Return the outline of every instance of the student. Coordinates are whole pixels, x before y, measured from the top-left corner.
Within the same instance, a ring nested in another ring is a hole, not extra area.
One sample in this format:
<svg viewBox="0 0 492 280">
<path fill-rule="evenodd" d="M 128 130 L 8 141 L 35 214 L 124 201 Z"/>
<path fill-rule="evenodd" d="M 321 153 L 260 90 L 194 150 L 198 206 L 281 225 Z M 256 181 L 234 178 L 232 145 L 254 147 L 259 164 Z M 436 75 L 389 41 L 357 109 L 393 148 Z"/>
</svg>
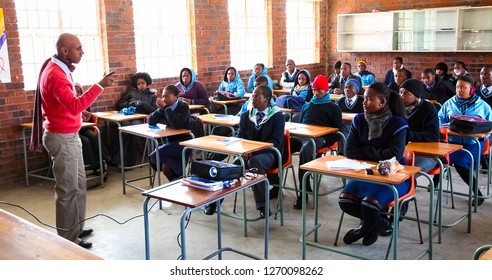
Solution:
<svg viewBox="0 0 492 280">
<path fill-rule="evenodd" d="M 479 96 L 488 104 L 492 107 L 492 64 L 488 64 L 483 66 L 480 72 L 480 78 L 481 84 L 475 88 L 475 93 Z M 482 169 L 488 169 L 489 161 L 489 155 L 483 155 L 481 158 L 481 165 Z"/>
<path fill-rule="evenodd" d="M 269 87 L 272 92 L 273 90 L 273 89 L 270 85 L 267 76 L 260 76 L 256 78 L 254 84 L 253 83 L 254 87 L 255 88 L 261 85 L 264 85 Z M 241 110 L 237 113 L 237 116 L 239 116 L 243 113 L 249 110 L 253 107 L 252 104 L 252 96 L 241 106 Z M 272 99 L 270 101 L 270 105 L 273 106 L 277 105 L 275 103 L 275 102 L 272 97 Z"/>
<path fill-rule="evenodd" d="M 385 78 L 384 82 L 386 85 L 390 85 L 394 80 L 396 72 L 399 69 L 403 69 L 406 71 L 407 75 L 406 75 L 408 79 L 412 78 L 412 73 L 403 66 L 403 58 L 401 57 L 395 57 L 393 60 L 393 68 L 387 72 Z"/>
<path fill-rule="evenodd" d="M 446 63 L 444 62 L 438 62 L 434 68 L 436 75 L 442 80 L 450 81 L 452 82 L 453 80 L 451 75 L 449 74 L 448 73 L 448 67 Z"/>
<path fill-rule="evenodd" d="M 349 79 L 345 84 L 344 92 L 345 96 L 339 99 L 338 105 L 342 112 L 353 113 L 363 113 L 363 102 L 364 98 L 359 93 L 361 89 L 361 85 L 358 80 L 353 79 Z M 347 137 L 350 130 L 351 123 L 345 123 L 340 131 Z"/>
<path fill-rule="evenodd" d="M 228 92 L 231 96 L 244 97 L 245 91 L 244 87 L 244 83 L 240 78 L 239 72 L 233 67 L 230 67 L 225 71 L 223 80 L 219 86 L 218 91 Z"/>
<path fill-rule="evenodd" d="M 152 84 L 152 78 L 147 72 L 139 72 L 131 77 L 131 89 L 116 103 L 116 109 L 119 111 L 125 108 L 134 107 L 136 108 L 136 113 L 145 114 L 150 114 L 157 108 L 156 103 L 157 97 L 154 90 L 150 89 L 150 85 Z M 136 164 L 137 145 L 139 140 L 137 136 L 126 134 L 123 134 L 124 152 L 125 157 L 124 162 L 124 166 L 132 166 Z M 121 126 L 125 126 L 139 124 L 143 123 L 143 120 L 139 119 L 138 120 L 124 121 L 120 122 Z M 117 154 L 119 146 L 117 145 L 111 145 L 111 155 Z"/>
<path fill-rule="evenodd" d="M 295 86 L 295 82 L 297 77 L 298 72 L 300 71 L 296 66 L 295 62 L 291 59 L 287 59 L 285 64 L 286 68 L 286 69 L 282 74 L 280 81 L 280 85 L 285 89 L 291 89 Z"/>
<path fill-rule="evenodd" d="M 470 75 L 465 75 L 458 78 L 456 85 L 456 95 L 451 98 L 443 104 L 438 114 L 440 124 L 449 123 L 452 115 L 463 115 L 480 117 L 492 122 L 491 107 L 476 94 L 472 91 L 473 85 L 476 83 Z M 466 152 L 461 150 L 450 154 L 450 160 L 452 164 L 454 164 L 456 170 L 465 183 L 469 184 L 469 170 L 471 167 L 470 159 Z M 457 137 L 449 136 L 448 138 L 449 143 L 456 143 L 461 145 L 472 154 L 474 160 L 474 164 L 473 168 L 478 168 L 478 164 L 481 160 L 477 157 L 478 149 L 476 143 L 472 140 L 468 139 L 464 139 Z M 471 187 L 474 192 L 477 187 L 477 181 L 475 177 L 472 179 L 473 184 Z M 484 144 L 483 139 L 480 143 L 480 154 L 483 154 Z M 484 202 L 484 198 L 478 198 L 478 206 Z M 478 193 L 474 194 L 482 197 L 482 194 L 478 188 Z M 475 200 L 472 201 L 473 205 L 475 205 Z"/>
<path fill-rule="evenodd" d="M 463 76 L 467 75 L 471 77 L 471 74 L 469 73 L 465 64 L 463 61 L 456 61 L 453 66 L 452 79 L 453 85 L 456 85 L 458 79 Z"/>
<path fill-rule="evenodd" d="M 366 70 L 367 68 L 367 62 L 364 60 L 359 60 L 357 66 L 358 70 L 359 71 L 354 74 L 355 75 L 361 78 L 362 86 L 368 86 L 374 83 L 375 81 L 375 76 L 373 73 Z"/>
<path fill-rule="evenodd" d="M 427 68 L 422 71 L 421 77 L 421 81 L 425 84 L 425 92 L 424 98 L 432 100 L 436 100 L 441 104 L 445 103 L 451 97 L 455 96 L 455 88 L 452 83 L 452 82 L 440 79 L 431 68 Z"/>
<path fill-rule="evenodd" d="M 340 75 L 337 76 L 332 83 L 332 86 L 330 86 L 329 93 L 332 94 L 343 94 L 344 89 L 345 85 L 345 82 L 350 79 L 355 79 L 361 82 L 361 81 L 360 77 L 356 76 L 351 73 L 351 64 L 347 62 L 344 62 L 341 67 L 341 71 Z"/>
<path fill-rule="evenodd" d="M 292 114 L 292 121 L 298 122 L 300 113 L 302 107 L 305 103 L 310 101 L 313 96 L 313 92 L 312 90 L 309 71 L 302 69 L 304 70 L 299 70 L 295 81 L 294 86 L 291 91 L 290 95 L 283 95 L 277 98 L 276 105 L 280 107 L 293 109 L 294 111 Z"/>
<path fill-rule="evenodd" d="M 439 122 L 437 114 L 437 110 L 434 105 L 428 102 L 424 98 L 425 94 L 424 89 L 424 85 L 421 81 L 414 79 L 409 79 L 401 84 L 399 93 L 405 107 L 407 116 L 407 120 L 410 132 L 410 136 L 409 141 L 414 142 L 439 142 Z M 437 162 L 435 158 L 416 155 L 414 165 L 421 167 L 421 171 L 425 173 L 432 169 L 436 166 Z"/>
<path fill-rule="evenodd" d="M 207 91 L 204 85 L 200 82 L 196 80 L 197 78 L 196 74 L 194 70 L 190 68 L 183 68 L 180 72 L 180 79 L 175 85 L 178 89 L 180 93 L 179 95 L 179 99 L 182 100 L 188 104 L 209 105 L 209 96 Z"/>
<path fill-rule="evenodd" d="M 108 152 L 104 143 L 101 143 L 101 151 L 103 162 L 103 167 L 104 171 L 100 171 L 99 152 L 99 144 L 98 137 L 96 133 L 93 128 L 81 128 L 79 131 L 79 136 L 82 143 L 82 147 L 84 162 L 85 165 L 89 165 L 89 167 L 93 172 L 94 175 L 98 175 L 102 172 L 104 173 L 106 169 L 106 164 L 113 166 L 117 166 L 113 161 L 112 163 L 111 157 Z M 82 122 L 94 122 L 93 116 L 90 111 L 90 106 L 84 111 L 82 111 Z M 82 87 L 79 83 L 75 83 L 75 89 L 77 93 L 77 97 L 80 97 L 83 93 Z M 103 178 L 107 179 L 107 175 Z"/>
<path fill-rule="evenodd" d="M 406 80 L 409 79 L 407 70 L 405 69 L 398 69 L 396 72 L 395 76 L 394 74 L 394 81 L 389 85 L 389 89 L 397 93 L 399 92 L 399 88 L 402 83 Z"/>
<path fill-rule="evenodd" d="M 191 129 L 190 120 L 191 116 L 188 104 L 183 100 L 179 98 L 179 89 L 173 85 L 168 85 L 163 89 L 162 98 L 157 98 L 157 103 L 158 109 L 153 112 L 148 118 L 149 125 L 155 125 L 159 123 L 165 124 L 167 128 L 182 129 Z M 161 170 L 170 182 L 171 181 L 183 176 L 182 163 L 182 152 L 184 147 L 179 145 L 179 142 L 195 138 L 192 133 L 186 133 L 173 136 L 168 136 L 166 142 L 158 148 L 159 158 L 161 166 Z M 157 171 L 156 162 L 156 153 L 154 150 L 149 156 L 149 161 L 153 169 Z"/>
<path fill-rule="evenodd" d="M 340 108 L 334 103 L 330 101 L 330 95 L 327 93 L 328 89 L 328 79 L 326 76 L 318 75 L 314 80 L 312 85 L 314 96 L 311 101 L 306 103 L 302 108 L 299 122 L 303 124 L 309 124 L 329 127 L 342 128 L 342 117 Z M 310 161 L 314 160 L 313 153 L 317 150 L 323 147 L 332 145 L 340 140 L 340 135 L 335 133 L 315 138 L 314 137 L 315 147 L 313 147 L 311 140 L 307 138 L 292 138 L 291 143 L 291 151 L 292 153 L 300 151 L 299 160 L 299 166 Z M 294 206 L 295 209 L 302 209 L 302 196 L 299 195 Z M 302 185 L 302 180 L 306 171 L 299 168 L 298 172 L 299 176 L 299 185 Z M 306 191 L 311 192 L 310 180 L 307 180 Z"/>
<path fill-rule="evenodd" d="M 329 76 L 329 88 L 334 88 L 334 82 L 340 74 L 341 72 L 341 68 L 342 62 L 340 61 L 336 61 L 333 66 L 333 71 Z"/>
<path fill-rule="evenodd" d="M 252 73 L 252 74 L 249 78 L 247 89 L 248 92 L 252 92 L 254 89 L 254 82 L 256 78 L 260 76 L 264 76 L 267 78 L 268 82 L 268 87 L 272 89 L 273 91 L 273 83 L 272 79 L 268 76 L 268 70 L 263 63 L 257 63 L 254 67 Z"/>
<path fill-rule="evenodd" d="M 252 108 L 241 114 L 239 128 L 236 137 L 245 139 L 272 143 L 279 151 L 283 151 L 283 139 L 285 124 L 285 120 L 280 110 L 275 106 L 271 106 L 272 92 L 269 87 L 262 85 L 254 89 L 252 96 Z M 258 174 L 265 174 L 265 170 L 278 166 L 278 159 L 276 153 L 269 149 L 264 149 L 244 156 L 245 168 L 250 169 L 255 168 Z M 261 218 L 265 218 L 265 215 L 271 215 L 270 209 L 265 209 L 265 191 L 269 184 L 261 183 L 255 184 L 252 188 L 257 210 L 258 210 Z M 208 205 L 205 209 L 205 214 L 211 215 L 215 212 L 216 204 L 215 203 Z M 239 164 L 239 159 L 233 163 Z"/>
<path fill-rule="evenodd" d="M 346 153 L 348 158 L 366 161 L 388 160 L 394 157 L 402 164 L 406 164 L 403 154 L 408 141 L 409 131 L 405 116 L 405 108 L 400 98 L 396 92 L 392 92 L 384 83 L 376 82 L 370 86 L 364 94 L 364 113 L 358 114 L 353 121 L 347 142 Z M 347 232 L 343 239 L 345 244 L 351 244 L 363 238 L 362 244 L 367 246 L 377 242 L 379 231 L 388 228 L 388 221 L 381 216 L 381 209 L 394 199 L 392 190 L 378 184 L 354 180 L 350 180 L 341 192 L 339 199 L 339 205 L 342 211 L 361 220 L 358 227 Z M 406 181 L 395 186 L 400 197 L 408 191 L 410 182 Z"/>
<path fill-rule="evenodd" d="M 227 96 L 232 97 L 244 97 L 245 91 L 244 86 L 244 82 L 240 78 L 239 72 L 233 67 L 229 67 L 225 72 L 223 81 L 221 83 L 218 88 L 218 91 Z M 242 103 L 234 103 L 228 105 L 228 114 L 233 115 L 237 114 L 241 110 Z M 226 111 L 222 107 L 216 111 L 223 114 Z"/>
</svg>

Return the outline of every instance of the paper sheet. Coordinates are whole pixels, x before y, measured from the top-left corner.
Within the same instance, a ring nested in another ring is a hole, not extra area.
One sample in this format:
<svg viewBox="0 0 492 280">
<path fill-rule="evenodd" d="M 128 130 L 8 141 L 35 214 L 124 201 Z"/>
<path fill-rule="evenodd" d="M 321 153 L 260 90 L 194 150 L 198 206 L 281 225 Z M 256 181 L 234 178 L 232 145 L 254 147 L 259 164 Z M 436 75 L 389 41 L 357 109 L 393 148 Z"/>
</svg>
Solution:
<svg viewBox="0 0 492 280">
<path fill-rule="evenodd" d="M 375 166 L 376 165 L 366 163 L 364 162 L 360 162 L 350 159 L 340 159 L 342 160 L 328 161 L 327 160 L 326 165 L 329 170 L 360 170 L 370 168 Z"/>
</svg>

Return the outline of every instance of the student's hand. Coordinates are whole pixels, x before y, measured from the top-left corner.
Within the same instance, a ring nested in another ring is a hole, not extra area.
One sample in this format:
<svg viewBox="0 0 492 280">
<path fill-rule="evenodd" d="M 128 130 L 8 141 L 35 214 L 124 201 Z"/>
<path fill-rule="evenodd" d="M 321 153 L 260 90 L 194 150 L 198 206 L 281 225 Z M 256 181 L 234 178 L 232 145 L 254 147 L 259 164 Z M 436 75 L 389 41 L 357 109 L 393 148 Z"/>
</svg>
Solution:
<svg viewBox="0 0 492 280">
<path fill-rule="evenodd" d="M 335 88 L 334 90 L 334 94 L 343 94 L 344 93 L 343 90 L 339 88 Z"/>
<path fill-rule="evenodd" d="M 104 87 L 112 86 L 114 83 L 115 77 L 116 79 L 115 71 L 111 71 L 109 74 L 105 74 L 102 80 L 98 83 L 101 87 L 106 88 Z"/>
<path fill-rule="evenodd" d="M 166 106 L 166 105 L 165 101 L 161 98 L 157 98 L 156 104 L 158 108 L 162 109 L 162 108 Z"/>
<path fill-rule="evenodd" d="M 91 113 L 85 110 L 83 111 L 82 112 L 82 121 L 84 122 L 88 122 L 91 118 L 92 114 L 91 116 Z"/>
</svg>

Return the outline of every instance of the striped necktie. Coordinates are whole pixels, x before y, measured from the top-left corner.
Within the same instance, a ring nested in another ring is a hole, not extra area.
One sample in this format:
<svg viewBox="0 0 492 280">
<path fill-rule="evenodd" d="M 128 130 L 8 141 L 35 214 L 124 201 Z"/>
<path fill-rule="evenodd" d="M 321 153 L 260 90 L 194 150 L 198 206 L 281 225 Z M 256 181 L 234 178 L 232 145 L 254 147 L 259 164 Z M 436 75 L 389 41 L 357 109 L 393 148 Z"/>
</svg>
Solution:
<svg viewBox="0 0 492 280">
<path fill-rule="evenodd" d="M 256 124 L 259 125 L 263 119 L 263 117 L 266 115 L 262 112 L 257 112 L 256 117 Z"/>
</svg>

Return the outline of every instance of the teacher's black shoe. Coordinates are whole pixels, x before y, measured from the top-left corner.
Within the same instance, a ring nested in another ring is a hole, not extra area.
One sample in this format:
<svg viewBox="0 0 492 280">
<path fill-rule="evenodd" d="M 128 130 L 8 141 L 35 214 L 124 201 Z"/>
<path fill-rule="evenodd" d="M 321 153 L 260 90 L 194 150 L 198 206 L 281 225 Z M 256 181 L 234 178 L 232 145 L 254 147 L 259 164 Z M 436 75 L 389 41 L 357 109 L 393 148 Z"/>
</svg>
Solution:
<svg viewBox="0 0 492 280">
<path fill-rule="evenodd" d="M 81 238 L 83 238 L 89 236 L 91 233 L 92 235 L 93 229 L 85 229 L 81 231 L 78 237 Z"/>
<path fill-rule="evenodd" d="M 84 248 L 88 249 L 92 247 L 92 243 L 90 242 L 88 242 L 83 240 L 79 242 L 78 245 Z"/>
</svg>

